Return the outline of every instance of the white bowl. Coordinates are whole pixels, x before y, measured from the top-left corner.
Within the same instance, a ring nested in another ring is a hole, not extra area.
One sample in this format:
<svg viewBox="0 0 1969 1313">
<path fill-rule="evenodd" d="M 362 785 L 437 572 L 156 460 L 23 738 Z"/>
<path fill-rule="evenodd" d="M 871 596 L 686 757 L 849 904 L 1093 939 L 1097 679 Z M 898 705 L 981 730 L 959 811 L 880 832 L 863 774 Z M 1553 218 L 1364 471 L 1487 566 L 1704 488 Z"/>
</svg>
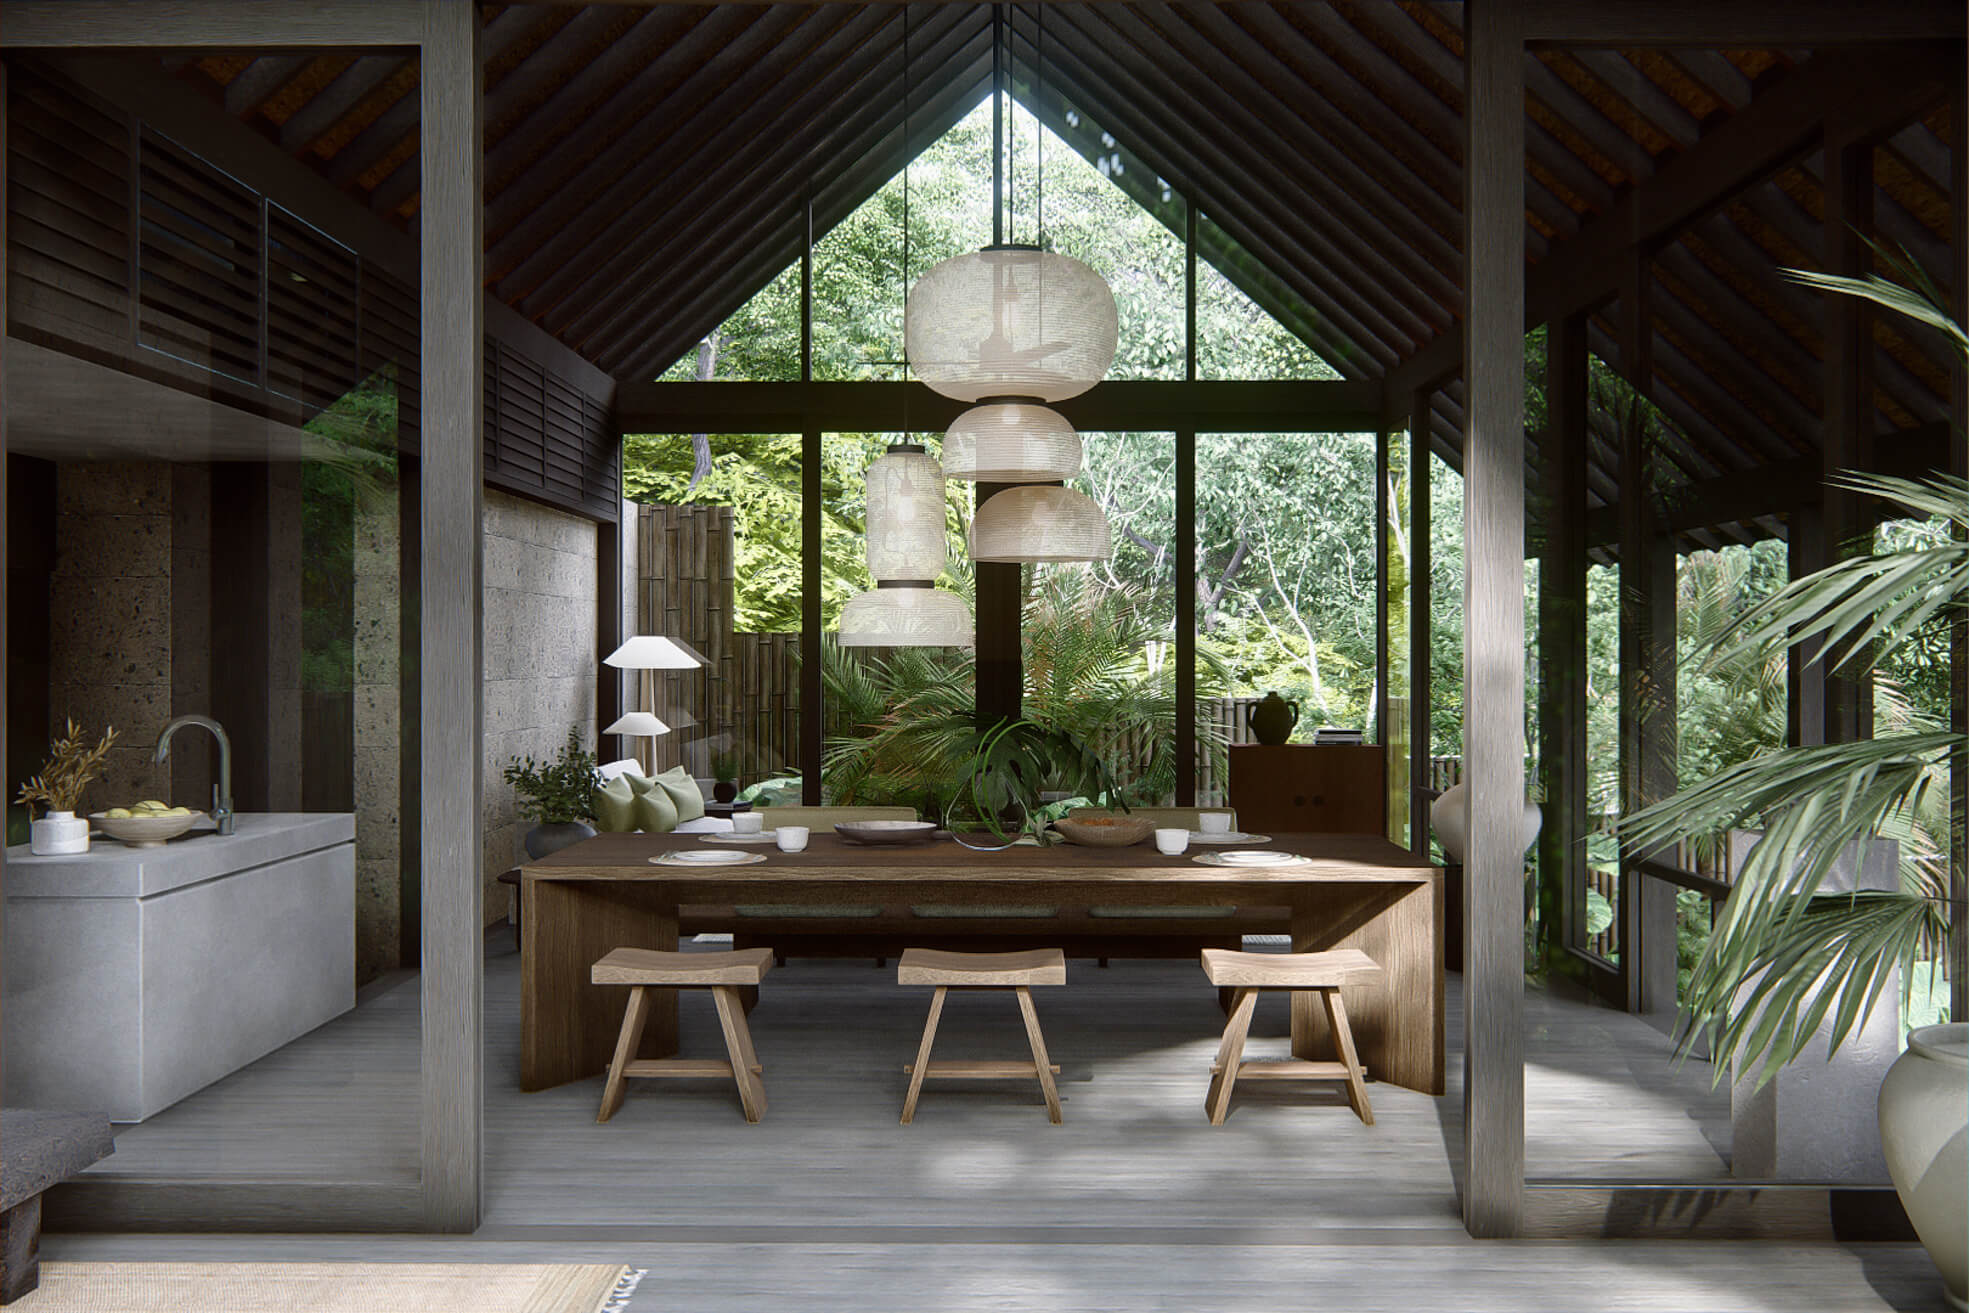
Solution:
<svg viewBox="0 0 1969 1313">
<path fill-rule="evenodd" d="M 204 813 L 194 812 L 186 815 L 142 816 L 112 818 L 103 813 L 91 814 L 90 820 L 111 837 L 133 847 L 155 847 L 190 830 L 197 823 L 209 819 Z"/>
</svg>

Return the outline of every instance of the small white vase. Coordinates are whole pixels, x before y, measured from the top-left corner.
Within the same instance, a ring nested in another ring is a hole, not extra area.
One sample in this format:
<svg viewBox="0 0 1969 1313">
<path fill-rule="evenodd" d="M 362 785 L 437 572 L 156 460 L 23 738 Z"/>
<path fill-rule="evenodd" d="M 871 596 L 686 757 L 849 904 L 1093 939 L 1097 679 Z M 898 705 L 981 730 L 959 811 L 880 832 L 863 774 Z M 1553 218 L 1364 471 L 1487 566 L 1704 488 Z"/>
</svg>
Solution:
<svg viewBox="0 0 1969 1313">
<path fill-rule="evenodd" d="M 1899 1197 L 1925 1248 L 1942 1273 L 1946 1301 L 1953 1310 L 1969 1310 L 1969 1228 L 1964 1215 L 1965 1180 L 1969 1180 L 1969 1022 L 1920 1027 L 1909 1034 L 1907 1050 L 1893 1063 L 1882 1083 L 1877 1105 L 1884 1156 Z"/>
<path fill-rule="evenodd" d="M 1453 864 L 1462 864 L 1467 848 L 1468 800 L 1466 783 L 1459 783 L 1444 791 L 1430 806 L 1430 822 L 1448 860 Z M 1523 806 L 1520 834 L 1520 852 L 1528 851 L 1538 834 L 1542 824 L 1542 812 L 1539 804 L 1526 799 Z"/>
<path fill-rule="evenodd" d="M 85 818 L 79 818 L 71 811 L 51 811 L 30 823 L 30 851 L 36 855 L 69 855 L 89 852 L 89 821 Z"/>
</svg>

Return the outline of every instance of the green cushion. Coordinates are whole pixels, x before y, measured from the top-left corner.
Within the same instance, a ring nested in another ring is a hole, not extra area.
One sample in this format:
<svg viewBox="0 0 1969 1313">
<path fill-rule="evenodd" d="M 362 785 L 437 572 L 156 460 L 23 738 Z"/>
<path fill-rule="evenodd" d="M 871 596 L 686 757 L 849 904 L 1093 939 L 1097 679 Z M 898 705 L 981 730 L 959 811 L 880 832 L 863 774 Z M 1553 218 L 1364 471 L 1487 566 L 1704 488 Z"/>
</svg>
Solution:
<svg viewBox="0 0 1969 1313">
<path fill-rule="evenodd" d="M 656 776 L 653 782 L 669 795 L 676 811 L 676 824 L 700 818 L 705 815 L 704 800 L 696 781 L 691 777 L 683 766 L 679 765 Z"/>
<path fill-rule="evenodd" d="M 636 829 L 633 807 L 635 795 L 628 776 L 624 774 L 594 790 L 591 804 L 598 830 L 607 833 L 627 833 Z"/>
<path fill-rule="evenodd" d="M 637 828 L 647 833 L 667 833 L 673 831 L 679 822 L 677 806 L 666 789 L 655 786 L 653 782 L 646 782 L 649 786 L 638 791 L 632 805 Z"/>
</svg>

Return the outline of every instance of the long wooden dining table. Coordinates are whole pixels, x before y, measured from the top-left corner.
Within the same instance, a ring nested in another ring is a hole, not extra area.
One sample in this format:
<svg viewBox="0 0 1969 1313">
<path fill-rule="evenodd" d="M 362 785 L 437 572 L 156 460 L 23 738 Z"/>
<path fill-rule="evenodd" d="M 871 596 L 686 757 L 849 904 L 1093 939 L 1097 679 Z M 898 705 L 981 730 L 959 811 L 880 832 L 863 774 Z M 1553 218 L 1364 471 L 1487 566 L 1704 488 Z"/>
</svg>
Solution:
<svg viewBox="0 0 1969 1313">
<path fill-rule="evenodd" d="M 1444 964 L 1442 871 L 1382 838 L 1369 835 L 1277 834 L 1266 851 L 1310 859 L 1300 863 L 1240 868 L 1200 864 L 1191 853 L 1166 857 L 1147 845 L 1109 849 L 1061 844 L 979 852 L 947 840 L 912 846 L 868 846 L 818 831 L 802 853 L 784 853 L 769 844 L 751 847 L 767 859 L 755 864 L 697 868 L 653 864 L 659 854 L 705 848 L 702 836 L 606 834 L 582 841 L 522 868 L 522 1089 L 532 1092 L 603 1072 L 610 1060 L 624 1005 L 622 990 L 590 984 L 591 964 L 616 947 L 676 949 L 681 905 L 746 903 L 821 905 L 918 904 L 977 906 L 985 916 L 993 905 L 1191 907 L 1201 904 L 1288 907 L 1293 951 L 1358 947 L 1384 968 L 1381 978 L 1342 991 L 1358 1049 L 1371 1077 L 1434 1095 L 1444 1091 Z M 641 1056 L 666 1057 L 677 1049 L 675 992 L 657 991 Z M 1304 996 L 1292 1008 L 1292 1052 L 1300 1058 L 1326 1057 L 1325 1020 Z M 952 924 L 941 916 L 924 924 L 927 943 Z"/>
</svg>

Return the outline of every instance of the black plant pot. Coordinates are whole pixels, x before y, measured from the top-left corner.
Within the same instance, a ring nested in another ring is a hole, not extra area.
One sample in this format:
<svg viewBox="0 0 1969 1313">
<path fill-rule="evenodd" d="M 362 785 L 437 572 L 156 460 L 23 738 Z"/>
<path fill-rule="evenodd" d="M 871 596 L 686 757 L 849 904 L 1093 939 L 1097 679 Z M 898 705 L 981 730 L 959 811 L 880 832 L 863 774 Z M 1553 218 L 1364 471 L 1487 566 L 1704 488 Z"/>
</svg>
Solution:
<svg viewBox="0 0 1969 1313">
<path fill-rule="evenodd" d="M 738 791 L 738 785 L 732 781 L 721 780 L 714 783 L 713 798 L 717 803 L 730 803 L 736 798 Z"/>
<path fill-rule="evenodd" d="M 544 823 L 528 831 L 524 838 L 524 846 L 530 858 L 538 860 L 554 852 L 595 835 L 595 830 L 583 821 L 560 823 Z"/>
</svg>

